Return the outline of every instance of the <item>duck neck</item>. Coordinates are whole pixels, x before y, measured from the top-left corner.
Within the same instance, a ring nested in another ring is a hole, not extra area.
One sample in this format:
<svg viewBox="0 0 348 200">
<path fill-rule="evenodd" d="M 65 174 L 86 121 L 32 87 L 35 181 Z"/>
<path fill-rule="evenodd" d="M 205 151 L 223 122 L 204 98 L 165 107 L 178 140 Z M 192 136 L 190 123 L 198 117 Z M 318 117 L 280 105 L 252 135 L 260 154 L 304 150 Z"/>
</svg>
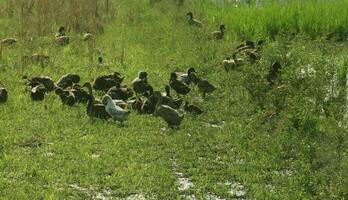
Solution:
<svg viewBox="0 0 348 200">
<path fill-rule="evenodd" d="M 159 97 L 155 97 L 157 98 L 157 102 L 155 108 L 156 112 L 161 105 L 162 105 L 163 99 L 160 95 Z"/>
<path fill-rule="evenodd" d="M 166 96 L 169 97 L 170 97 L 170 91 L 169 87 L 164 88 L 166 89 Z"/>
</svg>

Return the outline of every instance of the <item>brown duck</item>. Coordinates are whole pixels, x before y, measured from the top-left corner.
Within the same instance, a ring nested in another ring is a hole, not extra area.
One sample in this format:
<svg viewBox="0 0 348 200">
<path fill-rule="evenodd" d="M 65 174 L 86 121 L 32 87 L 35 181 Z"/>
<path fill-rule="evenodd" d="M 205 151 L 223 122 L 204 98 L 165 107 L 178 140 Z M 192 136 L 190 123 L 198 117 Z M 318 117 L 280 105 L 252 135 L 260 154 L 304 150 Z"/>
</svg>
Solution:
<svg viewBox="0 0 348 200">
<path fill-rule="evenodd" d="M 87 97 L 87 115 L 91 117 L 94 117 L 102 119 L 108 119 L 112 117 L 106 112 L 105 105 L 100 101 L 101 102 L 96 102 L 92 92 L 92 88 L 91 83 L 87 82 L 83 84 L 83 87 L 87 87 L 89 91 L 89 93 Z"/>
<path fill-rule="evenodd" d="M 178 128 L 180 125 L 184 117 L 184 115 L 179 113 L 178 111 L 174 109 L 169 106 L 165 105 L 162 104 L 162 96 L 160 92 L 154 92 L 154 94 L 158 99 L 155 110 L 154 115 L 157 116 L 161 117 L 168 125 L 168 127 L 173 128 Z"/>
<path fill-rule="evenodd" d="M 146 90 L 148 85 L 147 78 L 148 75 L 147 72 L 143 71 L 141 71 L 138 73 L 138 77 L 136 78 L 132 81 L 132 85 L 133 91 L 134 91 L 136 95 L 142 95 L 144 94 Z"/>
<path fill-rule="evenodd" d="M 95 79 L 93 83 L 93 88 L 96 90 L 107 91 L 112 87 L 122 83 L 122 82 L 124 78 L 125 77 L 120 74 L 121 73 L 115 72 L 113 74 L 100 76 Z"/>
<path fill-rule="evenodd" d="M 214 39 L 219 40 L 223 39 L 225 30 L 225 26 L 224 25 L 220 25 L 219 30 L 217 31 L 215 31 L 211 34 L 213 34 Z"/>
<path fill-rule="evenodd" d="M 197 116 L 203 113 L 203 110 L 198 107 L 198 106 L 191 104 L 191 105 L 187 102 L 185 102 L 184 109 L 185 111 L 190 113 L 196 116 Z"/>
<path fill-rule="evenodd" d="M 69 73 L 64 75 L 56 82 L 56 86 L 61 88 L 63 89 L 67 89 L 65 88 L 71 87 L 71 84 L 75 84 L 80 82 L 80 76 L 77 74 L 75 74 Z"/>
<path fill-rule="evenodd" d="M 177 78 L 177 74 L 175 73 L 171 73 L 170 81 L 169 82 L 169 86 L 179 95 L 185 95 L 189 93 L 191 89 L 183 82 L 179 81 Z"/>
</svg>

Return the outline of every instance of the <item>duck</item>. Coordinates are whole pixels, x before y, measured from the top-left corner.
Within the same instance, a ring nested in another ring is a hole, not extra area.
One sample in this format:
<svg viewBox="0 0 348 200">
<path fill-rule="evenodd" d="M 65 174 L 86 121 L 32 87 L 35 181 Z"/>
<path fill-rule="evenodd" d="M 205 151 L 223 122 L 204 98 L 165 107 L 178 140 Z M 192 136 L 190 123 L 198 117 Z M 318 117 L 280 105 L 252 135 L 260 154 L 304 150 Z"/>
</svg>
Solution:
<svg viewBox="0 0 348 200">
<path fill-rule="evenodd" d="M 28 76 L 23 76 L 22 79 L 28 81 L 28 85 L 33 82 L 37 82 L 42 84 L 46 88 L 47 92 L 51 92 L 51 91 L 55 90 L 56 87 L 54 82 L 52 78 L 48 76 L 43 76 L 39 75 L 41 76 L 34 76 L 30 78 L 26 77 Z"/>
<path fill-rule="evenodd" d="M 236 63 L 236 62 L 233 58 L 227 57 L 222 61 L 222 63 L 226 72 L 228 72 L 228 71 L 236 69 L 237 64 Z"/>
<path fill-rule="evenodd" d="M 70 90 L 74 95 L 76 99 L 76 102 L 79 103 L 87 103 L 88 99 L 88 94 L 89 94 L 88 92 L 84 90 L 82 86 L 78 84 L 73 84 L 73 85 Z"/>
<path fill-rule="evenodd" d="M 104 60 L 101 56 L 99 57 L 98 58 L 98 65 L 96 66 L 101 67 L 103 67 L 108 68 L 109 66 L 109 64 L 104 62 Z"/>
<path fill-rule="evenodd" d="M 71 90 L 63 90 L 62 88 L 58 87 L 57 87 L 55 91 L 55 93 L 59 96 L 61 100 L 64 105 L 72 106 L 76 104 L 77 100 L 74 94 Z"/>
<path fill-rule="evenodd" d="M 260 56 L 259 55 L 257 51 L 257 49 L 246 49 L 245 51 L 244 49 L 244 54 L 249 57 L 249 60 L 253 62 L 254 62 L 259 59 Z"/>
<path fill-rule="evenodd" d="M 61 45 L 65 45 L 69 44 L 69 42 L 70 38 L 66 35 L 65 30 L 65 28 L 64 27 L 60 27 L 58 31 L 55 36 L 55 40 L 57 44 Z"/>
<path fill-rule="evenodd" d="M 0 103 L 4 103 L 7 102 L 8 98 L 8 91 L 5 87 L 1 86 L 0 87 Z"/>
<path fill-rule="evenodd" d="M 223 39 L 225 29 L 225 25 L 222 24 L 221 26 L 220 24 L 219 31 L 214 31 L 212 34 L 214 38 L 214 39 L 219 40 Z"/>
<path fill-rule="evenodd" d="M 156 102 L 157 104 L 158 99 L 154 94 L 152 87 L 150 88 L 152 89 L 149 89 L 146 96 L 147 96 L 147 98 L 143 103 L 142 107 L 141 108 L 143 114 L 153 114 L 155 110 Z"/>
<path fill-rule="evenodd" d="M 188 68 L 186 73 L 177 73 L 178 79 L 179 81 L 183 82 L 187 85 L 190 85 L 192 82 L 190 78 L 190 76 L 192 73 L 196 73 L 196 70 L 192 67 L 190 67 Z"/>
<path fill-rule="evenodd" d="M 32 100 L 35 101 L 43 101 L 46 93 L 48 92 L 46 87 L 41 83 L 36 82 L 38 83 L 38 84 L 30 89 L 30 95 Z"/>
<path fill-rule="evenodd" d="M 183 99 L 179 98 L 175 99 L 172 97 L 171 97 L 170 93 L 170 89 L 169 85 L 166 85 L 165 88 L 165 93 L 162 93 L 162 103 L 165 105 L 167 105 L 175 109 L 179 109 L 183 102 Z"/>
<path fill-rule="evenodd" d="M 143 103 L 141 98 L 137 97 L 133 97 L 127 101 L 127 103 L 130 107 L 131 109 L 136 111 L 141 114 L 142 113 L 142 109 Z"/>
<path fill-rule="evenodd" d="M 153 93 L 158 99 L 158 101 L 155 108 L 154 116 L 158 116 L 162 118 L 167 124 L 169 128 L 178 128 L 184 118 L 184 115 L 179 113 L 178 111 L 174 109 L 167 105 L 163 105 L 162 102 L 162 96 L 160 92 L 157 91 Z"/>
<path fill-rule="evenodd" d="M 105 105 L 100 101 L 99 100 L 97 101 L 93 95 L 93 93 L 92 86 L 90 82 L 86 82 L 81 86 L 87 88 L 89 92 L 87 96 L 87 115 L 90 117 L 94 117 L 102 119 L 108 119 L 112 117 L 107 113 L 105 109 Z"/>
<path fill-rule="evenodd" d="M 188 17 L 188 21 L 189 25 L 195 26 L 198 27 L 202 27 L 202 22 L 198 20 L 193 18 L 193 13 L 191 12 L 189 12 L 185 15 Z"/>
<path fill-rule="evenodd" d="M 93 95 L 92 94 L 88 94 L 87 99 L 88 97 L 87 104 L 87 114 L 89 117 L 93 117 L 106 120 L 107 119 L 111 118 L 111 117 L 106 111 L 105 105 L 103 103 L 95 102 L 95 99 Z"/>
<path fill-rule="evenodd" d="M 16 43 L 17 43 L 18 40 L 15 38 L 8 38 L 1 40 L 1 45 L 2 47 L 6 46 L 10 46 Z"/>
<path fill-rule="evenodd" d="M 102 100 L 103 104 L 105 105 L 105 109 L 108 114 L 110 115 L 115 122 L 117 121 L 122 123 L 127 120 L 130 113 L 130 111 L 123 109 L 117 105 L 115 103 L 109 95 L 105 95 Z"/>
<path fill-rule="evenodd" d="M 194 83 L 202 94 L 202 96 L 204 99 L 207 93 L 211 93 L 216 90 L 216 87 L 213 85 L 207 80 L 199 78 L 196 76 L 194 76 L 193 81 Z"/>
<path fill-rule="evenodd" d="M 62 88 L 62 89 L 66 89 L 68 87 L 72 85 L 70 84 L 75 84 L 80 82 L 80 76 L 77 74 L 70 73 L 66 74 L 60 77 L 58 81 L 56 82 L 56 86 Z"/>
<path fill-rule="evenodd" d="M 109 95 L 113 98 L 111 99 L 117 99 L 121 100 L 126 101 L 131 97 L 133 96 L 133 91 L 132 89 L 127 87 L 128 86 L 122 86 L 119 84 L 117 84 L 117 85 L 110 88 L 107 93 Z"/>
<path fill-rule="evenodd" d="M 17 43 L 17 39 L 13 38 L 7 38 L 2 40 L 1 39 L 0 46 L 0 56 L 2 56 L 2 53 L 4 49 L 4 47 L 10 46 L 16 43 Z"/>
<path fill-rule="evenodd" d="M 270 86 L 274 85 L 280 78 L 281 72 L 282 67 L 279 61 L 275 61 L 272 65 L 271 68 L 268 73 L 267 77 L 266 77 L 268 82 Z"/>
<path fill-rule="evenodd" d="M 236 47 L 236 51 L 242 51 L 246 49 L 255 49 L 255 42 L 251 40 L 247 40 L 243 42 L 243 43 Z"/>
<path fill-rule="evenodd" d="M 190 113 L 194 115 L 195 116 L 197 116 L 203 113 L 204 111 L 197 106 L 192 104 L 190 106 L 189 102 L 186 101 L 184 105 L 184 109 L 185 111 Z"/>
<path fill-rule="evenodd" d="M 145 92 L 148 86 L 147 77 L 148 76 L 147 72 L 143 71 L 141 71 L 138 73 L 138 77 L 136 78 L 132 81 L 132 85 L 133 91 L 134 91 L 136 95 L 143 95 Z"/>
<path fill-rule="evenodd" d="M 29 56 L 29 60 L 34 63 L 47 64 L 49 61 L 50 57 L 46 55 L 37 53 L 35 53 Z"/>
<path fill-rule="evenodd" d="M 112 87 L 118 84 L 121 84 L 124 78 L 125 77 L 120 74 L 121 73 L 115 72 L 109 75 L 106 75 L 100 76 L 95 79 L 93 83 L 93 88 L 96 90 L 107 91 Z"/>
<path fill-rule="evenodd" d="M 188 86 L 188 85 L 183 82 L 179 81 L 177 78 L 177 74 L 173 72 L 170 76 L 172 77 L 170 77 L 169 86 L 179 95 L 185 95 L 189 93 L 191 89 Z"/>
<path fill-rule="evenodd" d="M 95 99 L 93 93 L 92 84 L 89 82 L 85 82 L 82 86 L 82 87 L 86 87 L 88 90 L 88 94 L 92 95 L 94 99 L 93 98 L 94 103 L 101 104 L 102 104 L 102 101 L 98 99 Z"/>
<path fill-rule="evenodd" d="M 88 32 L 86 32 L 83 36 L 83 41 L 89 41 L 93 39 L 94 37 L 94 35 L 92 33 Z"/>
</svg>

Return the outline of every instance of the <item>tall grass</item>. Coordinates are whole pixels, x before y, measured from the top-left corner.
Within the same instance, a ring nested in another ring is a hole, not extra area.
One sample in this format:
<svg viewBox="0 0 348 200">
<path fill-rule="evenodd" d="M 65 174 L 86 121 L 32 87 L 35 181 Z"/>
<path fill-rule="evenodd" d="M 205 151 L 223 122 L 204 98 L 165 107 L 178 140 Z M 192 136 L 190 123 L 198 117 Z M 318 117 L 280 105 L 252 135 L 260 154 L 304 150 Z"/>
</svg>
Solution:
<svg viewBox="0 0 348 200">
<path fill-rule="evenodd" d="M 299 34 L 306 35 L 314 39 L 322 37 L 333 39 L 333 38 L 343 40 L 347 38 L 348 32 L 348 2 L 343 0 L 327 1 L 318 1 L 314 0 L 302 1 L 298 0 L 277 2 L 279 1 L 264 1 L 263 5 L 227 3 L 217 5 L 210 0 L 203 0 L 201 1 L 193 1 L 190 3 L 197 13 L 199 13 L 198 17 L 213 24 L 225 23 L 228 31 L 232 33 L 234 38 L 240 38 L 242 39 L 260 37 L 269 38 L 273 38 L 279 34 L 295 35 Z"/>
<path fill-rule="evenodd" d="M 14 27 L 11 32 L 15 33 L 20 36 L 28 36 L 32 37 L 37 36 L 43 36 L 56 31 L 58 26 L 64 26 L 73 31 L 78 32 L 90 31 L 91 32 L 103 32 L 104 24 L 109 18 L 113 18 L 115 13 L 115 3 L 108 0 L 103 1 L 87 0 L 56 1 L 52 0 L 8 0 L 1 2 L 2 7 L 1 18 L 4 19 L 11 20 L 11 27 Z M 20 31 L 19 33 L 15 29 Z"/>
</svg>

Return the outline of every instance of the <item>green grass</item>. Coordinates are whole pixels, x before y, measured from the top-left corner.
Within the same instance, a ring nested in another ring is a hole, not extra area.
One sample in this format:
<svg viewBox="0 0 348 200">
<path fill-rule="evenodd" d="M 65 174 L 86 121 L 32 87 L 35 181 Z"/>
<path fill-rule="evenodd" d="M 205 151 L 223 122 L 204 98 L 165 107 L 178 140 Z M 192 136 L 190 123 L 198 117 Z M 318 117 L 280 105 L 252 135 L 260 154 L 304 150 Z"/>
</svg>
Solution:
<svg viewBox="0 0 348 200">
<path fill-rule="evenodd" d="M 194 195 L 198 199 L 204 199 L 209 192 L 226 199 L 232 199 L 229 187 L 221 183 L 228 181 L 241 183 L 246 188 L 247 199 L 347 199 L 348 178 L 346 112 L 346 71 L 348 64 L 346 36 L 348 13 L 346 1 L 311 1 L 301 4 L 297 2 L 281 5 L 274 3 L 263 7 L 227 5 L 223 6 L 201 0 L 191 1 L 181 8 L 165 1 L 150 6 L 147 1 L 125 1 L 115 1 L 117 11 L 114 18 L 103 18 L 104 33 L 97 33 L 96 44 L 105 60 L 113 67 L 100 69 L 89 63 L 87 45 L 80 40 L 82 33 L 71 31 L 72 43 L 66 47 L 56 47 L 51 36 L 56 27 L 49 23 L 44 24 L 48 36 L 38 36 L 31 27 L 24 36 L 18 35 L 19 26 L 17 13 L 12 18 L 4 15 L 0 18 L 0 38 L 13 36 L 20 40 L 17 45 L 4 49 L 0 65 L 0 83 L 6 85 L 9 91 L 9 101 L 0 107 L 0 199 L 94 199 L 100 193 L 115 198 L 126 198 L 133 194 L 144 194 L 147 198 L 162 199 L 183 199 L 182 195 Z M 65 73 L 72 72 L 80 74 L 83 81 L 89 81 L 96 76 L 116 71 L 126 75 L 124 83 L 129 84 L 141 69 L 149 72 L 149 83 L 162 92 L 172 70 L 184 70 L 189 66 L 195 67 L 200 75 L 218 86 L 218 90 L 203 101 L 195 88 L 186 98 L 206 110 L 202 116 L 195 118 L 187 114 L 179 130 L 163 130 L 166 125 L 160 118 L 132 113 L 125 127 L 120 127 L 110 121 L 93 120 L 86 116 L 86 105 L 80 105 L 70 108 L 62 105 L 58 97 L 52 93 L 47 96 L 43 102 L 32 102 L 21 80 L 22 75 L 49 75 L 56 80 Z M 231 54 L 241 39 L 261 39 L 268 39 L 261 52 L 261 59 L 255 64 L 246 63 L 238 70 L 226 74 L 221 63 L 222 59 Z M 271 89 L 264 78 L 275 59 L 283 64 L 282 78 L 284 87 Z M 21 64 L 21 56 L 38 52 L 51 56 L 51 63 L 46 66 Z M 195 186 L 186 191 L 178 191 L 178 179 L 173 170 L 173 159 L 177 160 L 179 166 L 178 170 L 191 180 Z M 191 9 L 204 24 L 204 29 L 197 29 L 187 25 L 184 14 Z M 226 24 L 227 32 L 224 40 L 217 42 L 211 39 L 210 32 L 216 30 L 221 22 Z M 306 68 L 313 68 L 316 74 L 301 79 L 298 72 Z M 337 95 L 327 95 L 330 84 Z M 83 28 L 94 26 L 88 22 L 83 23 Z M 327 109 L 328 115 L 323 115 L 322 106 Z M 35 11 L 31 19 L 37 17 Z"/>
</svg>

